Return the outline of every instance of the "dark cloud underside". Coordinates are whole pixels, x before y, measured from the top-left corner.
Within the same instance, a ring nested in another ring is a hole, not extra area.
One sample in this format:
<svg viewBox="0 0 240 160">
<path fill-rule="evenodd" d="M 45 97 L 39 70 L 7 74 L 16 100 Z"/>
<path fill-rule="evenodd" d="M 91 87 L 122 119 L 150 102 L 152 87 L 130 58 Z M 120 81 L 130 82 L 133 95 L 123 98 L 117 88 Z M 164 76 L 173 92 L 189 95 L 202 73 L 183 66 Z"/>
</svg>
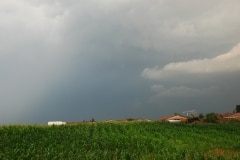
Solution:
<svg viewBox="0 0 240 160">
<path fill-rule="evenodd" d="M 240 41 L 239 31 L 240 25 L 238 18 L 240 14 L 240 1 L 215 0 L 196 2 L 185 0 L 176 1 L 162 0 L 157 1 L 129 0 L 119 1 L 99 0 L 39 1 L 12 0 L 12 1 L 0 1 L 0 43 L 0 94 L 1 98 L 0 105 L 0 124 L 19 123 L 45 123 L 51 120 L 78 121 L 87 120 L 93 118 L 97 120 L 112 119 L 119 119 L 131 117 L 139 117 L 155 119 L 161 116 L 190 109 L 196 109 L 200 112 L 221 112 L 232 111 L 236 104 L 240 103 L 238 99 L 239 84 L 239 54 L 238 45 Z"/>
</svg>

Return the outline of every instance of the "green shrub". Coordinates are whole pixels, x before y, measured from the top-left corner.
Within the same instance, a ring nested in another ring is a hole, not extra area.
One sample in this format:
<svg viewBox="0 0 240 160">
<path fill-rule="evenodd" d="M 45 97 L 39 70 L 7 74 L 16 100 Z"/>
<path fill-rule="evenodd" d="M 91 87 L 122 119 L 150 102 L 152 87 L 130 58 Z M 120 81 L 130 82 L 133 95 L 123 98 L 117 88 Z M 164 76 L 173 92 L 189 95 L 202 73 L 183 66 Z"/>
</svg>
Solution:
<svg viewBox="0 0 240 160">
<path fill-rule="evenodd" d="M 206 116 L 206 122 L 212 123 L 216 123 L 217 121 L 217 117 L 215 113 L 207 113 Z"/>
<path fill-rule="evenodd" d="M 199 119 L 203 119 L 204 117 L 204 116 L 201 112 L 199 115 Z"/>
</svg>

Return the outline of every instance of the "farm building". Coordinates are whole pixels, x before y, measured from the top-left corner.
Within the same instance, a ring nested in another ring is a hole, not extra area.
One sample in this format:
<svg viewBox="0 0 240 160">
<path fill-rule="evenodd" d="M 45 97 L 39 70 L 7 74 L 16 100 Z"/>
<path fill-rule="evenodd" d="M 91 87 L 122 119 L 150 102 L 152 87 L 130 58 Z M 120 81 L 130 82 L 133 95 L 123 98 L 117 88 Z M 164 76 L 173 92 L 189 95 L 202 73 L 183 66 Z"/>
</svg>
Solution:
<svg viewBox="0 0 240 160">
<path fill-rule="evenodd" d="M 188 119 L 185 117 L 177 115 L 178 116 L 169 117 L 171 118 L 166 119 L 166 121 L 173 122 L 186 122 Z"/>
<path fill-rule="evenodd" d="M 165 117 L 159 119 L 158 121 L 162 121 L 175 122 L 187 122 L 188 118 L 178 115 L 174 115 Z"/>
<path fill-rule="evenodd" d="M 231 119 L 240 120 L 240 113 L 234 113 L 236 114 L 232 114 L 224 117 L 224 118 L 229 119 Z"/>
</svg>

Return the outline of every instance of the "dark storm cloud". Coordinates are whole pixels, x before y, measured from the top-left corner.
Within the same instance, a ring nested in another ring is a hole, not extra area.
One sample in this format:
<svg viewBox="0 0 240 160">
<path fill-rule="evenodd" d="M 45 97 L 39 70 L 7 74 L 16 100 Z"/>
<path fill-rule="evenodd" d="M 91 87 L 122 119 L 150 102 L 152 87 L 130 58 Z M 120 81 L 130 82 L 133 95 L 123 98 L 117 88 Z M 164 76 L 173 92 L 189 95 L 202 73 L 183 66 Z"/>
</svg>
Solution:
<svg viewBox="0 0 240 160">
<path fill-rule="evenodd" d="M 182 62 L 187 67 L 194 64 L 193 60 L 209 59 L 208 65 L 217 70 L 222 69 L 221 64 L 211 60 L 231 50 L 231 48 L 240 42 L 239 32 L 240 24 L 237 18 L 239 14 L 239 1 L 216 0 L 196 2 L 185 0 L 178 1 L 160 0 L 141 1 L 137 0 L 112 1 L 108 0 L 37 1 L 14 0 L 0 2 L 0 35 L 0 70 L 1 74 L 0 85 L 1 105 L 0 123 L 45 123 L 50 120 L 80 120 L 93 118 L 100 119 L 136 117 L 156 118 L 162 115 L 178 112 L 189 108 L 185 106 L 197 106 L 204 112 L 221 108 L 221 111 L 231 110 L 237 102 L 236 97 L 237 81 L 232 79 L 238 79 L 238 70 L 231 74 L 233 78 L 229 78 L 228 74 L 208 76 L 204 74 L 196 81 L 194 77 L 188 76 L 177 82 L 174 76 L 163 81 L 149 79 L 149 74 L 144 74 L 146 78 L 141 77 L 141 73 L 152 70 L 152 75 L 160 73 L 164 77 L 168 77 L 169 71 L 162 68 L 172 68 L 167 64 L 174 64 L 178 67 Z M 175 75 L 180 67 L 173 68 Z M 226 99 L 226 93 L 231 94 Z M 199 62 L 198 65 L 202 66 L 204 64 Z"/>
</svg>

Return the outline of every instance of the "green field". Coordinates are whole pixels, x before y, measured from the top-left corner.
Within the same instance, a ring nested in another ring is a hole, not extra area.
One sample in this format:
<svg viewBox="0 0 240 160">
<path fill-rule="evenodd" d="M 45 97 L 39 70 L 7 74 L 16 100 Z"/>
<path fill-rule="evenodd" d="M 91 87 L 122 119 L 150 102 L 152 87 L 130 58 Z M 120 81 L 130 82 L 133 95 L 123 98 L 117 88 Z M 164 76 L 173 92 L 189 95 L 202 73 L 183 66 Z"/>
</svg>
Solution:
<svg viewBox="0 0 240 160">
<path fill-rule="evenodd" d="M 165 159 L 179 159 L 177 160 L 186 159 L 190 160 L 195 159 L 240 159 L 240 123 L 220 124 L 175 124 L 155 122 L 130 122 L 126 123 L 100 123 L 58 126 L 42 126 L 38 125 L 30 126 L 0 126 L 0 160 L 15 159 L 57 159 L 100 159 L 138 159 L 154 159 L 158 160 Z"/>
</svg>

